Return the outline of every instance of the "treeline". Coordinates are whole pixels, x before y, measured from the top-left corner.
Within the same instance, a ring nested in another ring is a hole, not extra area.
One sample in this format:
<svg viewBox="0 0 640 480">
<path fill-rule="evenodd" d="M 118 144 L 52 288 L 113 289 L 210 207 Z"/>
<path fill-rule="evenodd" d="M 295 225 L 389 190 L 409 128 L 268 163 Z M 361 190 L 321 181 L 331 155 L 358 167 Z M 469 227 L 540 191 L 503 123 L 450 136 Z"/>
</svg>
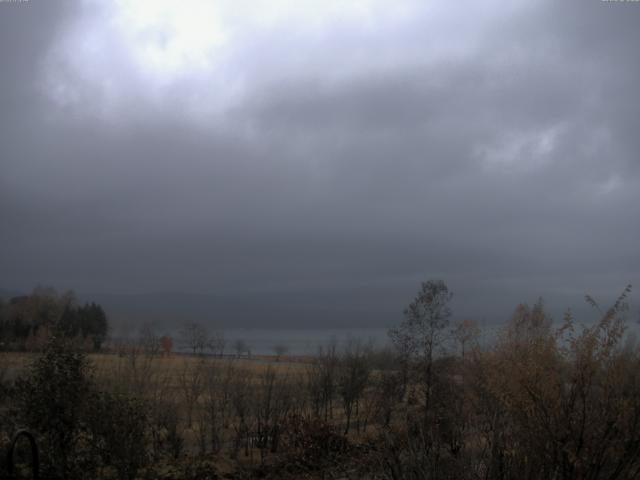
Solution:
<svg viewBox="0 0 640 480">
<path fill-rule="evenodd" d="M 84 348 L 98 350 L 106 339 L 108 331 L 108 319 L 101 306 L 94 303 L 79 304 L 73 292 L 57 293 L 54 289 L 38 287 L 29 295 L 17 296 L 4 300 L 0 299 L 0 350 L 35 351 L 42 350 L 53 334 L 72 339 Z"/>
<path fill-rule="evenodd" d="M 599 319 L 580 326 L 569 311 L 556 329 L 541 300 L 532 306 L 519 305 L 492 345 L 481 347 L 478 328 L 472 321 L 451 322 L 451 292 L 442 281 L 423 282 L 403 321 L 389 332 L 393 349 L 379 350 L 357 340 L 325 347 L 307 364 L 264 364 L 235 358 L 225 360 L 207 355 L 166 356 L 149 349 L 130 349 L 121 356 L 102 356 L 107 365 L 91 365 L 84 353 L 59 343 L 50 343 L 41 358 L 13 383 L 0 380 L 6 394 L 0 405 L 0 423 L 12 428 L 25 425 L 38 434 L 48 478 L 94 478 L 98 479 L 171 478 L 199 480 L 214 478 L 374 478 L 387 480 L 640 479 L 640 350 L 630 335 L 625 337 L 628 287 L 611 308 L 605 309 L 588 297 Z"/>
</svg>

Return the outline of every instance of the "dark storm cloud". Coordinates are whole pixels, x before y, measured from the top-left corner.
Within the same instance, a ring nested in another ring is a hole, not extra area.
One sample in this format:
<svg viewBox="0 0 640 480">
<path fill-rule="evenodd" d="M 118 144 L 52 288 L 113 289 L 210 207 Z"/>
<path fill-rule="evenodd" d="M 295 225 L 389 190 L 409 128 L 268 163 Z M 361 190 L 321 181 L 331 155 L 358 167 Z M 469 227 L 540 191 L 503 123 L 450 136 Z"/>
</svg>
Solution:
<svg viewBox="0 0 640 480">
<path fill-rule="evenodd" d="M 640 284 L 639 221 L 640 182 L 638 126 L 640 62 L 633 51 L 640 42 L 640 6 L 607 2 L 542 2 L 503 8 L 497 2 L 474 17 L 464 10 L 440 13 L 409 3 L 411 15 L 390 25 L 378 19 L 369 30 L 328 27 L 325 36 L 304 37 L 301 27 L 282 26 L 243 41 L 214 77 L 183 75 L 151 95 L 153 81 L 139 75 L 122 43 L 115 42 L 85 71 L 80 45 L 77 53 L 65 32 L 100 22 L 101 9 L 83 2 L 62 10 L 55 2 L 0 5 L 2 76 L 0 212 L 2 243 L 0 285 L 26 290 L 40 281 L 87 292 L 191 291 L 232 295 L 268 293 L 300 307 L 286 313 L 265 307 L 262 323 L 284 314 L 297 321 L 305 306 L 335 323 L 380 323 L 394 311 L 400 312 L 422 278 L 443 277 L 458 295 L 457 313 L 502 317 L 518 302 L 545 295 L 556 305 L 571 306 L 588 291 L 609 298 L 629 282 Z M 237 78 L 243 70 L 242 90 L 231 101 L 206 86 Z M 323 310 L 309 300 L 310 291 L 327 296 Z M 296 48 L 285 40 L 292 30 L 299 34 Z M 437 29 L 432 15 L 446 22 Z"/>
</svg>

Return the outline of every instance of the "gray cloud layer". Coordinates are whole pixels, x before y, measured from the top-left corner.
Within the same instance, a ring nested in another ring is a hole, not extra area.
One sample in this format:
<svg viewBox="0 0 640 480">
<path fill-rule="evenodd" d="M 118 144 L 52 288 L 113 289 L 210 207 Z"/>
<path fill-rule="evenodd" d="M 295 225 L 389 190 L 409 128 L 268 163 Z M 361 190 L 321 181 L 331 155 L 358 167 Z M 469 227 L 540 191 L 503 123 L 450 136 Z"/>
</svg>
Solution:
<svg viewBox="0 0 640 480">
<path fill-rule="evenodd" d="M 382 322 L 389 312 L 400 312 L 423 278 L 443 277 L 458 295 L 455 308 L 461 315 L 504 316 L 517 302 L 545 295 L 561 306 L 575 305 L 586 291 L 609 299 L 630 282 L 640 285 L 640 137 L 638 133 L 640 113 L 640 5 L 635 3 L 583 2 L 488 3 L 483 9 L 470 2 L 431 8 L 407 1 L 405 14 L 386 17 L 381 5 L 367 27 L 332 20 L 311 35 L 302 25 L 283 22 L 239 37 L 214 72 L 184 73 L 163 84 L 143 75 L 108 31 L 91 62 L 80 42 L 82 27 L 106 24 L 108 11 L 91 3 L 33 2 L 0 5 L 0 119 L 0 287 L 25 290 L 40 282 L 90 292 L 187 291 L 237 296 L 244 293 L 308 299 L 292 312 L 265 309 L 262 324 L 290 314 L 292 324 L 306 315 L 319 322 L 318 306 L 308 298 L 327 298 L 323 309 L 332 324 Z"/>
</svg>

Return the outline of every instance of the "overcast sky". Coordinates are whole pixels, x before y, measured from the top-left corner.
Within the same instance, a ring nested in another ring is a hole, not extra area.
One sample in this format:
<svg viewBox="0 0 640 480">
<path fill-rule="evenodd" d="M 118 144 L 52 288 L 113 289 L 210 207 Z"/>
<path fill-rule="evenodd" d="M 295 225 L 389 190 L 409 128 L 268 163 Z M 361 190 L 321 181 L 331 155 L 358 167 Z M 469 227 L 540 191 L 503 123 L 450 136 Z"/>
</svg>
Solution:
<svg viewBox="0 0 640 480">
<path fill-rule="evenodd" d="M 640 284 L 640 2 L 568 1 L 260 0 L 32 1 L 0 3 L 0 289 L 27 290 L 40 283 L 87 293 L 193 292 L 222 295 L 330 295 L 339 291 L 342 308 L 353 299 L 360 325 L 380 311 L 401 311 L 423 279 L 444 278 L 456 295 L 454 311 L 481 317 L 508 313 L 518 301 L 533 301 L 542 294 L 554 305 L 574 306 L 588 292 L 609 302 L 627 283 Z"/>
</svg>

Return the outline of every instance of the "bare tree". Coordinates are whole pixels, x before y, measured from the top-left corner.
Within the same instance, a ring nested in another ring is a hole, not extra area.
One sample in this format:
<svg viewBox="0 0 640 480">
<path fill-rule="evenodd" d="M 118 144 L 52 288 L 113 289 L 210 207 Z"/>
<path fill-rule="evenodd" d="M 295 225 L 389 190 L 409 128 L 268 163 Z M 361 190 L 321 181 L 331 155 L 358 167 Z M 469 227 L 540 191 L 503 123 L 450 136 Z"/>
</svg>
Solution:
<svg viewBox="0 0 640 480">
<path fill-rule="evenodd" d="M 363 346 L 359 341 L 351 340 L 348 344 L 340 361 L 338 373 L 338 380 L 339 392 L 342 399 L 346 422 L 344 432 L 346 436 L 349 432 L 354 412 L 357 420 L 359 413 L 360 401 L 363 395 L 369 379 L 371 368 L 369 356 L 370 351 L 370 347 Z"/>
<path fill-rule="evenodd" d="M 245 452 L 245 456 L 249 456 L 249 439 L 251 428 L 252 389 L 250 372 L 245 369 L 238 369 L 231 382 L 230 387 L 230 403 L 233 414 L 233 427 L 235 434 L 231 453 L 231 457 L 236 459 L 240 449 L 244 447 Z"/>
<path fill-rule="evenodd" d="M 314 413 L 318 417 L 323 416 L 325 421 L 333 417 L 333 399 L 336 394 L 337 382 L 337 373 L 339 362 L 335 342 L 333 342 L 326 348 L 320 347 L 317 356 L 307 370 L 307 387 Z"/>
<path fill-rule="evenodd" d="M 160 344 L 164 355 L 167 356 L 171 355 L 173 348 L 173 340 L 167 333 L 160 338 Z"/>
<path fill-rule="evenodd" d="M 248 354 L 250 350 L 248 345 L 245 340 L 241 339 L 237 339 L 234 343 L 234 349 L 238 358 L 240 358 L 243 354 L 247 353 Z"/>
<path fill-rule="evenodd" d="M 233 380 L 237 375 L 237 371 L 231 362 L 221 365 L 217 362 L 210 362 L 205 373 L 205 381 L 204 404 L 203 413 L 210 432 L 210 439 L 212 451 L 215 453 L 219 452 L 224 442 L 224 431 L 228 422 L 231 398 L 231 387 Z"/>
<path fill-rule="evenodd" d="M 145 396 L 148 385 L 153 377 L 154 371 L 153 365 L 155 356 L 151 354 L 146 354 L 140 342 L 123 340 L 119 345 L 118 350 L 118 360 L 116 368 L 117 375 L 116 378 L 119 387 L 127 391 L 136 395 Z"/>
<path fill-rule="evenodd" d="M 402 382 L 401 377 L 397 371 L 392 369 L 383 369 L 378 371 L 376 375 L 370 379 L 372 390 L 370 394 L 366 395 L 367 407 L 367 419 L 371 418 L 384 428 L 388 428 L 391 424 L 393 413 L 399 409 L 399 405 L 403 399 Z M 364 426 L 366 431 L 366 421 Z"/>
<path fill-rule="evenodd" d="M 138 342 L 144 354 L 154 356 L 159 354 L 161 349 L 161 344 L 160 337 L 157 332 L 156 326 L 150 322 L 145 322 L 140 328 L 138 334 Z"/>
<path fill-rule="evenodd" d="M 226 346 L 226 341 L 223 332 L 219 331 L 216 331 L 209 337 L 207 345 L 212 354 L 221 357 L 224 355 L 224 351 Z"/>
<path fill-rule="evenodd" d="M 180 338 L 183 347 L 189 349 L 194 355 L 198 354 L 202 354 L 207 346 L 208 340 L 209 339 L 207 329 L 199 323 L 195 322 L 190 322 L 185 324 L 184 324 L 180 332 Z"/>
<path fill-rule="evenodd" d="M 288 353 L 289 349 L 285 344 L 277 344 L 272 347 L 272 349 L 276 356 L 276 361 L 280 361 L 281 357 L 286 354 Z"/>
<path fill-rule="evenodd" d="M 437 349 L 443 347 L 444 332 L 448 324 L 451 313 L 449 305 L 453 295 L 443 281 L 428 281 L 422 283 L 417 295 L 405 311 L 405 319 L 400 326 L 389 331 L 391 339 L 403 358 L 416 363 L 417 382 L 421 386 L 425 414 L 430 410 L 434 380 L 434 358 Z"/>
<path fill-rule="evenodd" d="M 256 388 L 255 407 L 256 442 L 261 454 L 261 461 L 264 462 L 268 452 L 277 452 L 282 426 L 290 410 L 292 403 L 291 385 L 287 375 L 279 375 L 271 366 L 259 375 Z"/>
<path fill-rule="evenodd" d="M 187 418 L 187 423 L 188 427 L 192 426 L 193 415 L 194 409 L 203 393 L 205 382 L 205 365 L 204 360 L 199 360 L 194 362 L 189 358 L 185 358 L 181 369 L 178 376 L 178 383 L 181 391 L 185 406 Z"/>
<path fill-rule="evenodd" d="M 453 337 L 460 346 L 462 359 L 465 359 L 466 348 L 468 344 L 476 341 L 480 335 L 480 330 L 476 322 L 470 319 L 466 319 L 456 323 L 456 324 L 452 332 Z"/>
</svg>

